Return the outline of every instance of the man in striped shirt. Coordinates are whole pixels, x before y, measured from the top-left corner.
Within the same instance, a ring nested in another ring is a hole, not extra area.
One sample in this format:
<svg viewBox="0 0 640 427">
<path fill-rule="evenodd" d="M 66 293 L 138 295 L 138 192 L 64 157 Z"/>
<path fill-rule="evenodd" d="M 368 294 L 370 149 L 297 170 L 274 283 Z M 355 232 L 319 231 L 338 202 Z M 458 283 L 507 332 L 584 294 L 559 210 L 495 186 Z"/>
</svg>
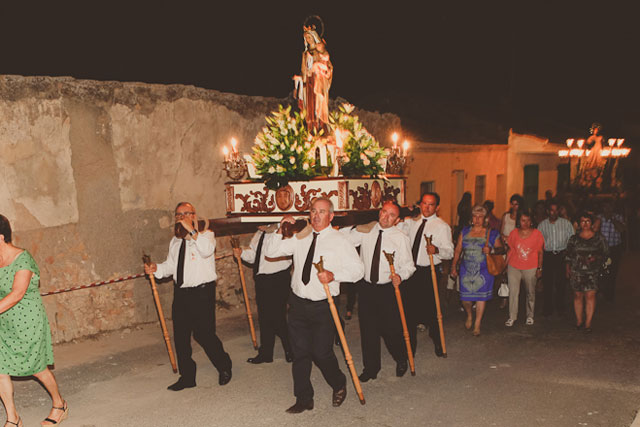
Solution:
<svg viewBox="0 0 640 427">
<path fill-rule="evenodd" d="M 602 207 L 602 214 L 598 215 L 600 222 L 599 228 L 600 232 L 609 246 L 610 256 L 612 262 L 603 278 L 601 284 L 601 289 L 607 301 L 613 301 L 615 290 L 615 283 L 620 260 L 623 254 L 622 235 L 626 228 L 622 215 L 615 213 L 612 200 L 606 200 Z"/>
<path fill-rule="evenodd" d="M 544 316 L 550 316 L 554 311 L 554 306 L 557 313 L 563 315 L 565 308 L 565 286 L 566 282 L 564 258 L 568 240 L 574 233 L 573 226 L 569 220 L 559 217 L 559 207 L 557 201 L 550 201 L 547 206 L 547 218 L 540 222 L 537 229 L 542 233 L 545 242 L 544 246 L 543 263 L 544 269 L 542 273 L 544 300 Z"/>
</svg>

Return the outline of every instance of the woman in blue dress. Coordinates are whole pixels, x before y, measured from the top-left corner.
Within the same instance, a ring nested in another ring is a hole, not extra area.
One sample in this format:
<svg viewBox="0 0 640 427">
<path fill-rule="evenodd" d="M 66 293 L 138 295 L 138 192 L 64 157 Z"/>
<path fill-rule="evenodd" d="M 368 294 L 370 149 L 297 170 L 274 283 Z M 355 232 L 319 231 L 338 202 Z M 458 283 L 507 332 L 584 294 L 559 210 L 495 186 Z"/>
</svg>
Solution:
<svg viewBox="0 0 640 427">
<path fill-rule="evenodd" d="M 494 277 L 488 272 L 486 258 L 488 253 L 502 253 L 504 248 L 498 230 L 489 229 L 487 222 L 487 209 L 481 205 L 475 205 L 472 210 L 472 225 L 464 227 L 457 241 L 452 264 L 452 277 L 458 277 L 457 267 L 460 263 L 459 279 L 461 300 L 466 313 L 465 327 L 469 330 L 473 327 L 473 336 L 479 336 L 481 324 L 486 302 L 492 298 Z M 474 323 L 472 305 L 474 301 L 476 305 L 476 318 Z"/>
</svg>

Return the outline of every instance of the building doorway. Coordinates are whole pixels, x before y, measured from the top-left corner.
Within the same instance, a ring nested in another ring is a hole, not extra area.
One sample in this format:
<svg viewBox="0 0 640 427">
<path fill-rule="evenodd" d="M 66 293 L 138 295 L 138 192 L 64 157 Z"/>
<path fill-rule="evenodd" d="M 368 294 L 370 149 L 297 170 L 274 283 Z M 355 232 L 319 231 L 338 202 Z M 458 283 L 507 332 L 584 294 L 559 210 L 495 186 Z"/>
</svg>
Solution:
<svg viewBox="0 0 640 427">
<path fill-rule="evenodd" d="M 570 188 L 570 166 L 568 163 L 564 163 L 557 166 L 557 182 L 556 195 L 568 192 Z"/>
<path fill-rule="evenodd" d="M 532 208 L 538 199 L 539 171 L 539 165 L 535 164 L 530 165 L 525 165 L 524 170 L 524 182 L 523 195 L 525 202 L 527 208 Z"/>
<path fill-rule="evenodd" d="M 452 186 L 454 190 L 454 197 L 451 202 L 451 217 L 449 223 L 453 225 L 457 223 L 457 206 L 461 199 L 464 192 L 464 182 L 465 174 L 464 170 L 453 170 L 452 173 Z"/>
</svg>

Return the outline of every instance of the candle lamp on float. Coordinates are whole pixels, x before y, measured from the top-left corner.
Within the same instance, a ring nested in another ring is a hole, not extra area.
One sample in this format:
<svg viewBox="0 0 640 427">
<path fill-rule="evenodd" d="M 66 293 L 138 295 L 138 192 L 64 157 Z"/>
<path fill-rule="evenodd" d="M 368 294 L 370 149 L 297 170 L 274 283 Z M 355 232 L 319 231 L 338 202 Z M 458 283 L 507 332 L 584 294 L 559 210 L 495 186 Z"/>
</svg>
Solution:
<svg viewBox="0 0 640 427">
<path fill-rule="evenodd" d="M 223 146 L 224 162 L 223 160 L 224 169 L 231 180 L 239 180 L 243 178 L 247 171 L 247 165 L 245 160 L 239 153 L 237 147 L 237 141 L 235 138 L 231 138 L 231 151 L 227 146 Z"/>
<path fill-rule="evenodd" d="M 402 145 L 402 149 L 398 144 L 399 136 L 395 131 L 391 137 L 393 144 L 391 151 L 387 159 L 387 163 L 386 170 L 387 174 L 394 175 L 402 175 L 408 159 L 407 155 L 408 153 L 409 143 L 406 139 Z"/>
</svg>

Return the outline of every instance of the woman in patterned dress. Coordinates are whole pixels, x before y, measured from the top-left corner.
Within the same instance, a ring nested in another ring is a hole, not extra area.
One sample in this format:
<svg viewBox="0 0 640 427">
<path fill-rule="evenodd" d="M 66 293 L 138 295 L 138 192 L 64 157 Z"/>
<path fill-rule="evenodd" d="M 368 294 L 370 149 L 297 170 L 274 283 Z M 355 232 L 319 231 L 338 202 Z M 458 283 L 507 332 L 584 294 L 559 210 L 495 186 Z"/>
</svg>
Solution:
<svg viewBox="0 0 640 427">
<path fill-rule="evenodd" d="M 457 241 L 452 266 L 457 266 L 462 254 L 462 261 L 460 267 L 460 295 L 467 317 L 465 323 L 466 329 L 471 329 L 473 323 L 473 336 L 479 336 L 482 319 L 486 302 L 492 298 L 494 277 L 488 272 L 486 258 L 492 249 L 499 254 L 503 247 L 498 230 L 488 229 L 487 220 L 487 211 L 484 206 L 476 205 L 471 212 L 471 219 L 472 225 L 464 227 Z M 472 305 L 474 301 L 476 305 L 476 316 L 475 323 L 473 322 Z M 455 278 L 458 274 L 456 268 L 452 268 L 451 276 Z"/>
<path fill-rule="evenodd" d="M 39 270 L 34 260 L 28 252 L 13 245 L 11 226 L 6 217 L 0 215 L 0 397 L 7 413 L 6 427 L 24 425 L 17 412 L 13 397 L 13 384 L 10 376 L 35 376 L 44 386 L 52 398 L 53 403 L 51 413 L 40 425 L 56 425 L 68 417 L 68 406 L 61 396 L 53 373 L 47 367 L 53 363 L 53 354 L 50 329 L 46 313 L 39 292 Z"/>
<path fill-rule="evenodd" d="M 605 240 L 601 234 L 593 231 L 594 216 L 588 212 L 583 212 L 579 218 L 580 232 L 569 239 L 566 252 L 567 268 L 566 274 L 574 293 L 574 308 L 576 316 L 576 328 L 580 330 L 583 326 L 587 332 L 591 332 L 591 324 L 595 310 L 599 276 L 609 255 L 609 249 Z"/>
</svg>

